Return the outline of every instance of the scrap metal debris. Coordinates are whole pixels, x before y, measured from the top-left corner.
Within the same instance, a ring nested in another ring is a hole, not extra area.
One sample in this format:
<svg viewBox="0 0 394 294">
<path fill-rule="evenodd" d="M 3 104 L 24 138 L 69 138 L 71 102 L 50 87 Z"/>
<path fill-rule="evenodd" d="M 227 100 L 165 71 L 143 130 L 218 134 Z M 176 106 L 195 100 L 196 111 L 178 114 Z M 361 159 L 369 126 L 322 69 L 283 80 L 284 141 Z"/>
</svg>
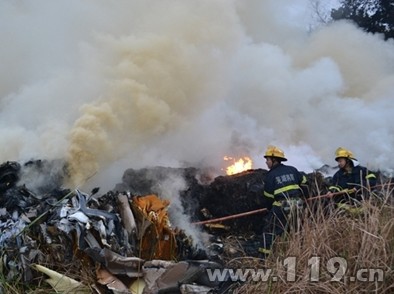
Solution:
<svg viewBox="0 0 394 294">
<path fill-rule="evenodd" d="M 33 284 L 37 277 L 44 274 L 46 282 L 59 292 L 76 293 L 88 292 L 107 293 L 150 293 L 174 291 L 184 292 L 191 287 L 196 287 L 196 282 L 204 273 L 204 266 L 214 265 L 208 261 L 197 263 L 185 260 L 186 255 L 191 256 L 194 249 L 191 240 L 179 228 L 173 228 L 170 222 L 167 208 L 170 203 L 155 194 L 138 195 L 132 194 L 128 191 L 112 191 L 100 196 L 97 189 L 88 194 L 78 189 L 73 191 L 51 183 L 45 183 L 45 187 L 39 185 L 30 190 L 23 180 L 27 168 L 32 172 L 37 172 L 34 166 L 42 170 L 44 163 L 40 161 L 24 165 L 14 162 L 7 162 L 0 166 L 0 219 L 1 273 L 7 281 L 23 280 L 26 285 Z M 207 289 L 213 289 L 212 285 L 202 285 Z"/>
</svg>

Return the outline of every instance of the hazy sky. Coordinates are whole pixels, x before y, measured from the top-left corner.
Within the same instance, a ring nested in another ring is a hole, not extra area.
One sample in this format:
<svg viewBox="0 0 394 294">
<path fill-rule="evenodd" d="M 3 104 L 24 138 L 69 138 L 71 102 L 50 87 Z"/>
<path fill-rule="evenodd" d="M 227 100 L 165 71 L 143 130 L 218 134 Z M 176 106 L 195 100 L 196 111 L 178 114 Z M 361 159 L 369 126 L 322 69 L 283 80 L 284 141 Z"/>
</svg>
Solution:
<svg viewBox="0 0 394 294">
<path fill-rule="evenodd" d="M 223 156 L 249 155 L 254 161 L 254 168 L 266 168 L 262 154 L 268 144 L 277 144 L 285 150 L 291 163 L 308 172 L 325 164 L 335 165 L 333 152 L 340 146 L 351 148 L 362 164 L 372 168 L 390 169 L 394 167 L 394 99 L 394 43 L 384 42 L 381 36 L 370 35 L 345 22 L 316 27 L 310 1 L 303 0 L 212 0 L 190 1 L 186 0 L 108 1 L 99 0 L 61 1 L 38 0 L 34 1 L 0 1 L 0 62 L 0 160 L 28 160 L 34 158 L 64 158 L 71 164 L 74 185 L 82 185 L 85 179 L 94 175 L 87 184 L 114 187 L 125 169 L 156 165 L 175 166 L 189 165 L 223 167 Z"/>
</svg>

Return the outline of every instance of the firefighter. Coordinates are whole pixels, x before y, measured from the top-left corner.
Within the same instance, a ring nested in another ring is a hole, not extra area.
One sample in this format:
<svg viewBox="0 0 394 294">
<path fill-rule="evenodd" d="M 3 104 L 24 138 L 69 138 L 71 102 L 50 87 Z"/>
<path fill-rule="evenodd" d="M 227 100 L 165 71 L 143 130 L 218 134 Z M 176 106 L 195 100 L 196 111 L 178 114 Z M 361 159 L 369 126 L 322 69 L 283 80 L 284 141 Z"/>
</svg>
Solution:
<svg viewBox="0 0 394 294">
<path fill-rule="evenodd" d="M 348 210 L 350 205 L 357 203 L 367 197 L 372 188 L 376 185 L 377 181 L 376 175 L 363 166 L 361 166 L 351 151 L 342 147 L 338 147 L 335 153 L 335 160 L 337 161 L 339 170 L 333 176 L 331 185 L 329 188 L 329 196 L 333 196 L 333 193 L 338 192 L 345 192 L 334 197 L 334 201 L 340 207 Z"/>
<path fill-rule="evenodd" d="M 266 205 L 269 210 L 264 228 L 259 254 L 260 258 L 265 258 L 271 251 L 272 245 L 276 236 L 282 235 L 287 228 L 290 222 L 290 218 L 296 210 L 296 212 L 303 208 L 304 199 L 307 192 L 307 180 L 305 175 L 292 166 L 285 165 L 281 162 L 287 161 L 284 152 L 276 146 L 268 146 L 264 156 L 266 159 L 266 163 L 269 170 L 264 179 L 264 197 Z"/>
</svg>

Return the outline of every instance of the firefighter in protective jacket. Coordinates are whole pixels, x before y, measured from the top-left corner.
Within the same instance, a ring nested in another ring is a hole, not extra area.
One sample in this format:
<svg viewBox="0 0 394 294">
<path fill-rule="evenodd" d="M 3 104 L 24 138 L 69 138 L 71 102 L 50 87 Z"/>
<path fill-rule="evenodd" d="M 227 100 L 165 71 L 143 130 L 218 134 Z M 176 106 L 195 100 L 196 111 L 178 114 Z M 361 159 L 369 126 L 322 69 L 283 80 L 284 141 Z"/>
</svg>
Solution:
<svg viewBox="0 0 394 294">
<path fill-rule="evenodd" d="M 265 153 L 266 163 L 269 170 L 264 180 L 264 195 L 269 211 L 262 238 L 262 245 L 259 249 L 260 256 L 264 257 L 270 253 L 273 242 L 276 236 L 281 235 L 287 229 L 291 214 L 303 208 L 303 199 L 306 195 L 307 191 L 307 180 L 304 174 L 298 171 L 295 167 L 282 164 L 282 162 L 287 160 L 282 150 L 275 146 L 269 146 Z"/>
<path fill-rule="evenodd" d="M 353 199 L 362 200 L 363 197 L 368 195 L 367 191 L 370 191 L 370 188 L 375 186 L 377 182 L 376 175 L 364 167 L 359 165 L 359 163 L 350 150 L 340 147 L 335 151 L 335 160 L 337 161 L 339 169 L 334 175 L 332 179 L 332 184 L 329 188 L 330 192 L 345 192 L 344 194 L 335 197 L 335 202 L 347 202 Z"/>
</svg>

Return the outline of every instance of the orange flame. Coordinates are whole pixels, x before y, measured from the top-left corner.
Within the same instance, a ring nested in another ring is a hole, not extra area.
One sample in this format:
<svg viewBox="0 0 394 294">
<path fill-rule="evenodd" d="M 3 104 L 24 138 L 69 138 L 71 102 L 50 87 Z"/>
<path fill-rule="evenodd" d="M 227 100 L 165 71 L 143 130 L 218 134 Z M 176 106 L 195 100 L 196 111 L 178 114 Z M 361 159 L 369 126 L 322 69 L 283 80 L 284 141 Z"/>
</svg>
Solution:
<svg viewBox="0 0 394 294">
<path fill-rule="evenodd" d="M 231 175 L 243 172 L 252 168 L 252 160 L 248 157 L 243 157 L 238 160 L 235 159 L 231 157 L 226 156 L 225 155 L 223 159 L 226 161 L 230 161 L 230 160 L 234 163 L 226 168 L 226 173 L 227 175 Z"/>
</svg>

